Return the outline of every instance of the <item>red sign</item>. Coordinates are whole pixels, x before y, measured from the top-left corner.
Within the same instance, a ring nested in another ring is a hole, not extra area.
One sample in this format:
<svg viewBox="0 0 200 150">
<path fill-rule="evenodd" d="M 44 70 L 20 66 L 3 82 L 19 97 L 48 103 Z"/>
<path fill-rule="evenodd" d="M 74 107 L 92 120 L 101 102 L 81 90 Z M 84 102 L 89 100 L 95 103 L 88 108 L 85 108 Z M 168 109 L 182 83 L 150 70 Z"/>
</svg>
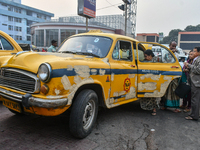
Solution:
<svg viewBox="0 0 200 150">
<path fill-rule="evenodd" d="M 130 78 L 126 78 L 124 82 L 124 90 L 127 92 L 130 90 L 131 82 Z"/>
</svg>

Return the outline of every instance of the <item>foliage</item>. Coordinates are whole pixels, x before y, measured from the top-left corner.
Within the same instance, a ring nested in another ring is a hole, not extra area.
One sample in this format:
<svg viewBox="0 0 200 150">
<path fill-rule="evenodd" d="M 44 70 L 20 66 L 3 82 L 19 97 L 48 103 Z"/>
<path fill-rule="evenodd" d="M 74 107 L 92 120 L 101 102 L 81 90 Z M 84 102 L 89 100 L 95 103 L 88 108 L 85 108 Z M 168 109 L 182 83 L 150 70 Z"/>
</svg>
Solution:
<svg viewBox="0 0 200 150">
<path fill-rule="evenodd" d="M 184 30 L 178 29 L 174 29 L 169 32 L 169 35 L 164 37 L 163 40 L 160 41 L 160 44 L 168 44 L 172 41 L 176 41 L 177 43 L 178 39 L 178 33 L 181 32 L 194 32 L 192 31 L 196 32 L 194 31 L 200 31 L 200 24 L 196 26 L 194 26 L 190 25 L 185 28 Z"/>
</svg>

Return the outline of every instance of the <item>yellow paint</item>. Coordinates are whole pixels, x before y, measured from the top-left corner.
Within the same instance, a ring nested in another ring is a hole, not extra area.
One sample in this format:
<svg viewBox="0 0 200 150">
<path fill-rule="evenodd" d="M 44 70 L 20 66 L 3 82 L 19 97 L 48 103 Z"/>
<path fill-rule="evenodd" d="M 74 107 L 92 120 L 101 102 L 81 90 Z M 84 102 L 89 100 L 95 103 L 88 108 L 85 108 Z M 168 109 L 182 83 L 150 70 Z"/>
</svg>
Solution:
<svg viewBox="0 0 200 150">
<path fill-rule="evenodd" d="M 170 75 L 160 75 L 162 74 L 155 75 L 151 73 L 143 74 L 137 74 L 138 69 L 141 70 L 168 71 L 174 71 L 174 69 L 170 68 L 171 65 L 176 65 L 180 66 L 177 62 L 173 64 L 170 64 L 163 66 L 163 64 L 143 63 L 138 62 L 137 61 L 138 65 L 136 65 L 136 57 L 133 56 L 132 61 L 118 60 L 113 59 L 112 55 L 114 48 L 116 44 L 119 40 L 124 41 L 128 41 L 132 45 L 138 42 L 132 38 L 116 34 L 102 33 L 90 32 L 92 33 L 85 33 L 80 35 L 88 35 L 108 37 L 111 38 L 113 42 L 110 48 L 109 52 L 105 58 L 89 57 L 83 55 L 63 53 L 52 53 L 32 52 L 28 52 L 20 55 L 16 57 L 14 56 L 9 59 L 0 60 L 3 67 L 9 67 L 28 71 L 37 74 L 39 66 L 43 63 L 49 63 L 51 66 L 53 71 L 59 74 L 60 70 L 70 72 L 69 74 L 65 74 L 57 77 L 51 78 L 49 82 L 45 83 L 49 88 L 49 92 L 45 95 L 41 92 L 33 94 L 32 93 L 32 97 L 46 99 L 63 98 L 68 98 L 68 103 L 65 107 L 49 108 L 51 109 L 35 107 L 23 108 L 25 112 L 46 116 L 53 116 L 61 114 L 69 108 L 73 104 L 74 96 L 80 87 L 87 85 L 91 85 L 95 84 L 100 86 L 102 89 L 103 100 L 106 107 L 109 108 L 115 107 L 124 104 L 129 103 L 136 100 L 140 97 L 157 97 L 162 96 L 165 92 L 169 84 L 174 78 L 176 76 Z M 0 86 L 2 88 L 16 93 L 25 95 L 26 93 L 16 90 L 2 86 Z M 132 46 L 132 53 L 134 56 L 134 50 Z M 181 68 L 175 70 L 181 72 Z M 44 84 L 41 80 L 40 84 L 43 85 Z M 146 94 L 138 94 L 138 92 L 144 93 Z M 72 37 L 78 36 L 77 34 Z M 143 48 L 145 47 L 143 44 Z M 91 86 L 87 86 L 88 88 Z"/>
</svg>

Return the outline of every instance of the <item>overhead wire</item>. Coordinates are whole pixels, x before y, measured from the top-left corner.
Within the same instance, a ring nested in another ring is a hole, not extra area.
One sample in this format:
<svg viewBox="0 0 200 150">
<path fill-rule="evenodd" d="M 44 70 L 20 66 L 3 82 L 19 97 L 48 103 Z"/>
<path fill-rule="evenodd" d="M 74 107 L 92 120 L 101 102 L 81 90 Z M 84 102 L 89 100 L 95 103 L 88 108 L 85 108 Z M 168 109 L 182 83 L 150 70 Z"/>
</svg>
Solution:
<svg viewBox="0 0 200 150">
<path fill-rule="evenodd" d="M 105 8 L 113 7 L 118 9 L 118 8 L 114 6 L 118 5 L 123 3 L 112 4 L 106 0 L 111 6 L 103 7 L 95 10 L 107 9 Z"/>
</svg>

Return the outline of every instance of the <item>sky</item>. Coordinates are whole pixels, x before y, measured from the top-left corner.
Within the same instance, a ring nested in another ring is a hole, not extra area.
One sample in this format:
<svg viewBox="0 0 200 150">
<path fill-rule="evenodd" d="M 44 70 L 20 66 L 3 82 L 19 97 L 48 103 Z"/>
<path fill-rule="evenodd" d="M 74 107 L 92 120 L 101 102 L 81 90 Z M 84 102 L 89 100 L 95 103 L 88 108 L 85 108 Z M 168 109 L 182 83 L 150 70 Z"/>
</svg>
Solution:
<svg viewBox="0 0 200 150">
<path fill-rule="evenodd" d="M 186 26 L 191 25 L 195 26 L 200 24 L 200 18 L 199 20 L 200 13 L 199 8 L 200 10 L 200 0 L 137 0 L 137 5 L 136 28 L 136 33 L 156 33 L 163 32 L 166 37 L 172 29 L 179 29 L 184 30 Z M 54 18 L 66 16 L 77 16 L 77 6 L 78 0 L 21 0 L 22 4 L 29 6 L 49 12 L 54 14 Z M 124 2 L 121 0 L 96 0 L 96 16 L 104 15 L 123 14 L 123 11 L 117 7 Z"/>
</svg>

